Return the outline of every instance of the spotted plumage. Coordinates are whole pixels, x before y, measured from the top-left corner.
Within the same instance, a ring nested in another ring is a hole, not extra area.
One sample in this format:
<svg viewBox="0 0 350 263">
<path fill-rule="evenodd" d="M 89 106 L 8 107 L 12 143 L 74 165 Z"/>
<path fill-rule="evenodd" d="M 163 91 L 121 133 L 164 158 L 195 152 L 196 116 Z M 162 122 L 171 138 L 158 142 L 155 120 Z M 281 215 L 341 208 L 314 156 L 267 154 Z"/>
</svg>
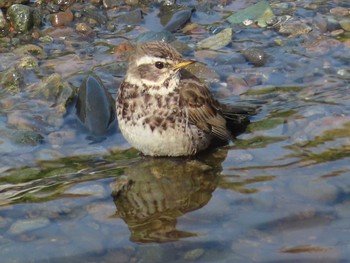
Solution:
<svg viewBox="0 0 350 263">
<path fill-rule="evenodd" d="M 117 99 L 117 116 L 120 130 L 129 143 L 146 155 L 157 156 L 182 156 L 193 155 L 207 148 L 214 138 L 224 141 L 231 140 L 231 135 L 226 126 L 226 121 L 220 105 L 207 88 L 198 78 L 183 68 L 195 61 L 185 60 L 171 45 L 161 42 L 152 42 L 139 45 L 130 59 L 126 76 L 119 89 Z"/>
</svg>

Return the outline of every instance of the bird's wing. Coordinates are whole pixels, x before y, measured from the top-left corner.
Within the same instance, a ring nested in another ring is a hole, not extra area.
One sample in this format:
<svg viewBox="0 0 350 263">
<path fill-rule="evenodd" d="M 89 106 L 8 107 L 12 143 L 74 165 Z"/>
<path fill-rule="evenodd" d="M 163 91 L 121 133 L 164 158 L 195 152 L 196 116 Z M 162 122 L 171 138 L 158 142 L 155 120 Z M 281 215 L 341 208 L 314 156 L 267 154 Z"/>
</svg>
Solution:
<svg viewBox="0 0 350 263">
<path fill-rule="evenodd" d="M 190 123 L 195 125 L 206 132 L 211 134 L 223 140 L 228 140 L 232 137 L 226 126 L 226 121 L 221 111 L 220 105 L 207 88 L 201 81 L 192 75 L 192 77 L 182 77 L 180 81 L 180 104 L 187 111 Z"/>
</svg>

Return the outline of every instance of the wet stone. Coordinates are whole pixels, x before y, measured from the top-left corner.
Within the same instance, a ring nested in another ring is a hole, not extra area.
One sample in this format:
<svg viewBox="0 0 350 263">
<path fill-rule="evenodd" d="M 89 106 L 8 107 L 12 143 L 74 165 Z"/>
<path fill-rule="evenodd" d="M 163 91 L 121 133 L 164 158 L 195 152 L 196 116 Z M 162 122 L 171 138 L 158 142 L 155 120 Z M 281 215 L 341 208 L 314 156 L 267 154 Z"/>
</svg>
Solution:
<svg viewBox="0 0 350 263">
<path fill-rule="evenodd" d="M 14 4 L 26 4 L 30 1 L 28 0 L 0 0 L 0 8 L 7 8 Z"/>
<path fill-rule="evenodd" d="M 7 11 L 7 13 L 16 31 L 26 33 L 34 27 L 32 26 L 39 26 L 41 22 L 41 18 L 40 15 L 37 10 L 28 6 L 19 4 L 13 4 Z"/>
<path fill-rule="evenodd" d="M 0 36 L 2 35 L 6 35 L 8 33 L 9 29 L 9 25 L 6 20 L 4 16 L 3 12 L 0 8 Z"/>
<path fill-rule="evenodd" d="M 56 160 L 63 157 L 63 155 L 59 152 L 55 150 L 47 149 L 41 149 L 35 156 L 35 158 L 39 160 L 45 160 L 47 161 L 52 160 Z"/>
<path fill-rule="evenodd" d="M 350 19 L 348 18 L 346 19 L 341 19 L 339 22 L 339 23 L 343 30 L 344 29 L 346 31 L 350 31 Z"/>
<path fill-rule="evenodd" d="M 62 26 L 66 26 L 72 22 L 74 17 L 72 11 L 69 9 L 68 9 L 63 12 L 59 12 L 51 16 L 51 22 L 53 26 L 58 27 Z"/>
<path fill-rule="evenodd" d="M 38 60 L 34 57 L 30 55 L 28 55 L 23 57 L 22 57 L 18 63 L 17 66 L 19 68 L 29 69 L 33 69 L 38 67 Z"/>
<path fill-rule="evenodd" d="M 198 249 L 194 249 L 189 251 L 185 253 L 184 258 L 186 260 L 193 261 L 198 259 L 203 256 L 205 252 L 204 249 L 200 248 L 196 248 Z"/>
<path fill-rule="evenodd" d="M 110 125 L 115 119 L 115 104 L 113 99 L 104 86 L 101 80 L 97 76 L 89 75 L 83 82 L 79 89 L 78 98 L 76 105 L 76 114 L 78 118 L 85 127 L 94 135 L 104 135 L 107 131 Z"/>
<path fill-rule="evenodd" d="M 150 31 L 142 33 L 137 37 L 136 43 L 142 43 L 154 41 L 160 41 L 169 43 L 175 40 L 175 37 L 171 32 L 167 31 L 163 31 L 157 32 L 153 31 Z"/>
<path fill-rule="evenodd" d="M 26 232 L 42 228 L 48 226 L 50 222 L 49 219 L 45 218 L 36 218 L 34 219 L 28 219 L 18 220 L 13 223 L 8 231 L 9 231 L 10 234 L 15 235 L 23 234 Z"/>
<path fill-rule="evenodd" d="M 142 13 L 140 9 L 136 9 L 120 15 L 113 21 L 118 24 L 137 25 L 141 23 L 142 21 Z"/>
<path fill-rule="evenodd" d="M 48 141 L 49 141 L 51 145 L 61 145 L 74 141 L 76 138 L 76 131 L 72 130 L 59 130 L 61 131 L 56 131 L 49 134 L 48 137 Z"/>
<path fill-rule="evenodd" d="M 121 1 L 115 0 L 103 0 L 102 3 L 103 1 L 103 6 L 107 9 L 113 8 L 119 6 L 120 2 Z"/>
<path fill-rule="evenodd" d="M 44 137 L 40 134 L 36 132 L 32 131 L 21 130 L 17 130 L 12 133 L 11 138 L 12 141 L 18 144 L 35 146 L 43 142 L 44 141 Z"/>
<path fill-rule="evenodd" d="M 230 93 L 231 94 L 235 95 L 239 95 L 245 92 L 249 89 L 249 86 L 246 81 L 242 78 L 230 75 L 231 76 L 228 76 L 226 80 L 228 89 L 229 89 Z"/>
<path fill-rule="evenodd" d="M 30 55 L 35 57 L 38 59 L 42 59 L 46 58 L 47 55 L 46 54 L 42 47 L 32 44 L 25 44 L 27 45 L 20 46 L 13 50 L 13 53 L 19 55 L 17 56 L 21 56 Z"/>
<path fill-rule="evenodd" d="M 277 31 L 282 34 L 289 35 L 287 36 L 294 37 L 300 35 L 304 35 L 308 33 L 313 29 L 305 23 L 301 21 L 290 20 L 280 24 Z"/>
<path fill-rule="evenodd" d="M 67 82 L 63 81 L 60 75 L 55 73 L 49 76 L 39 85 L 38 86 L 32 94 L 33 97 L 38 98 L 42 98 L 46 100 L 48 102 L 55 103 L 56 107 L 60 105 L 64 105 L 66 104 L 68 99 L 72 96 L 72 92 L 73 92 L 70 86 Z"/>
<path fill-rule="evenodd" d="M 308 181 L 297 179 L 290 183 L 290 188 L 297 196 L 301 196 L 310 200 L 318 202 L 327 203 L 331 203 L 337 198 L 337 194 L 338 192 L 337 187 L 324 180 L 312 181 L 306 182 Z"/>
<path fill-rule="evenodd" d="M 197 48 L 200 49 L 212 49 L 216 50 L 226 46 L 231 43 L 233 34 L 233 32 L 232 28 L 227 28 L 214 35 L 204 39 L 199 42 L 198 41 Z"/>
<path fill-rule="evenodd" d="M 195 10 L 193 9 L 189 9 L 185 10 L 182 10 L 174 13 L 171 18 L 165 26 L 164 28 L 169 31 L 171 32 L 175 32 L 180 29 L 184 27 L 184 25 L 190 21 L 192 13 Z"/>
<path fill-rule="evenodd" d="M 0 82 L 1 86 L 0 87 L 0 91 L 4 91 L 5 93 L 12 94 L 17 94 L 21 91 L 23 76 L 22 72 L 15 67 L 13 66 L 0 73 Z"/>
<path fill-rule="evenodd" d="M 257 21 L 257 24 L 261 27 L 267 27 L 266 20 L 270 19 L 275 16 L 274 15 L 272 10 L 268 2 L 266 1 L 259 1 L 258 3 L 247 8 L 242 10 L 237 11 L 236 13 L 228 17 L 227 20 L 232 24 L 238 24 L 243 23 L 248 20 L 253 21 L 251 22 Z"/>
<path fill-rule="evenodd" d="M 88 183 L 90 184 L 81 185 L 77 185 L 72 187 L 68 189 L 64 192 L 65 194 L 76 195 L 88 196 L 103 197 L 107 195 L 106 191 L 105 191 L 104 187 L 99 184 L 94 184 Z"/>
<path fill-rule="evenodd" d="M 340 29 L 341 27 L 338 20 L 333 16 L 326 16 L 327 22 L 327 27 L 328 31 L 332 31 Z"/>
<path fill-rule="evenodd" d="M 329 12 L 334 15 L 341 16 L 349 16 L 350 14 L 350 9 L 349 9 L 342 7 L 335 7 L 331 9 L 330 8 Z"/>
<path fill-rule="evenodd" d="M 77 24 L 76 25 L 76 31 L 80 33 L 87 33 L 92 31 L 92 29 L 88 24 L 84 23 L 79 23 Z"/>
<path fill-rule="evenodd" d="M 267 55 L 262 48 L 249 48 L 242 51 L 243 56 L 251 63 L 256 66 L 264 66 L 267 60 Z"/>
</svg>

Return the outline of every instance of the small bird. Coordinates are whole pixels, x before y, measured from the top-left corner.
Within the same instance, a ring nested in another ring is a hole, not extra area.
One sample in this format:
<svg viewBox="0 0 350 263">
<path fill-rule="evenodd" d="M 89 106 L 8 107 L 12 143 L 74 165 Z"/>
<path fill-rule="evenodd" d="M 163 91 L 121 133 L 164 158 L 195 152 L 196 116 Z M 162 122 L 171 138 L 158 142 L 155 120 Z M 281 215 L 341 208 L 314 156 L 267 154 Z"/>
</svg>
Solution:
<svg viewBox="0 0 350 263">
<path fill-rule="evenodd" d="M 171 45 L 163 42 L 148 42 L 138 46 L 135 51 L 130 57 L 128 67 L 125 78 L 119 88 L 116 103 L 116 109 L 119 128 L 125 138 L 132 146 L 140 151 L 145 155 L 154 156 L 190 156 L 208 148 L 213 141 L 227 142 L 232 139 L 222 107 L 210 92 L 206 85 L 194 75 L 187 71 L 185 67 L 197 61 L 184 59 Z"/>
</svg>

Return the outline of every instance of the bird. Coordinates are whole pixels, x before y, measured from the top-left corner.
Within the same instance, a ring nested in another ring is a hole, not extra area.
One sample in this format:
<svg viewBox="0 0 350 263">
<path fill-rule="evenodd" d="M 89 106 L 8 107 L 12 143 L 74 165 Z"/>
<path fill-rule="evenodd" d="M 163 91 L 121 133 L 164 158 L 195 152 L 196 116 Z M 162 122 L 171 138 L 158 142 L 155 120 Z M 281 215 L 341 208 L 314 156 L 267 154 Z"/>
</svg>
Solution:
<svg viewBox="0 0 350 263">
<path fill-rule="evenodd" d="M 116 113 L 120 131 L 130 145 L 138 150 L 144 155 L 150 156 L 167 157 L 192 156 L 207 149 L 214 142 L 229 142 L 233 137 L 229 129 L 230 114 L 225 114 L 222 106 L 214 97 L 204 82 L 188 71 L 186 67 L 197 61 L 184 58 L 174 47 L 167 43 L 158 41 L 143 43 L 137 46 L 129 58 L 129 62 L 125 77 L 118 90 L 116 101 Z M 247 121 L 244 117 L 242 123 Z"/>
</svg>

